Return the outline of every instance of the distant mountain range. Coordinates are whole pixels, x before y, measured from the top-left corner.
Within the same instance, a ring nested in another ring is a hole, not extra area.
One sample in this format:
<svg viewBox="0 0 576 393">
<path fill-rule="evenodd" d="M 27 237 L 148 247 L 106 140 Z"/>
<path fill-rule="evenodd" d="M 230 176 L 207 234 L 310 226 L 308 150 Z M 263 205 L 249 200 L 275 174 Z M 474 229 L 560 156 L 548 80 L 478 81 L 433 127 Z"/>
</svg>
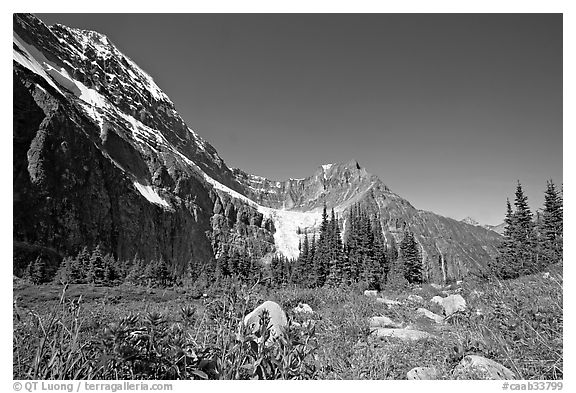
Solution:
<svg viewBox="0 0 576 393">
<path fill-rule="evenodd" d="M 295 259 L 304 228 L 311 232 L 318 228 L 324 203 L 339 215 L 344 237 L 347 233 L 350 208 L 358 202 L 379 222 L 388 244 L 399 243 L 407 229 L 413 231 L 421 248 L 426 279 L 435 282 L 458 279 L 483 266 L 495 255 L 499 226 L 490 228 L 459 221 L 415 208 L 354 160 L 320 166 L 304 179 L 271 180 L 228 167 L 214 148 L 186 124 L 171 101 L 154 82 L 152 78 L 102 34 L 61 25 L 47 26 L 31 14 L 15 14 L 13 23 L 14 129 L 14 218 L 13 233 L 16 256 L 20 248 L 46 250 L 62 256 L 77 252 L 82 246 L 99 244 L 120 259 L 142 258 L 148 260 L 161 257 L 170 262 L 176 271 L 182 271 L 191 264 L 197 267 L 212 263 L 219 253 L 236 248 L 247 249 L 253 257 L 267 260 L 277 252 Z"/>
<path fill-rule="evenodd" d="M 498 225 L 483 225 L 479 223 L 474 219 L 469 216 L 459 221 L 466 224 L 474 226 L 478 226 L 495 232 L 501 235 L 503 234 L 505 226 L 505 222 Z"/>
</svg>

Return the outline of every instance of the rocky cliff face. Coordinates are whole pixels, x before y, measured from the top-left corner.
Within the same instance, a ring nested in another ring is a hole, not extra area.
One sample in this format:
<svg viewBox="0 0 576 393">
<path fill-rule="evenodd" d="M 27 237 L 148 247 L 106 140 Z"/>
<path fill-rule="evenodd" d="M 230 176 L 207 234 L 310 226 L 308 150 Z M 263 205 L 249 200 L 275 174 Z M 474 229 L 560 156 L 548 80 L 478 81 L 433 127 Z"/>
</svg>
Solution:
<svg viewBox="0 0 576 393">
<path fill-rule="evenodd" d="M 414 231 L 422 247 L 427 274 L 434 281 L 460 277 L 476 266 L 484 265 L 494 251 L 495 233 L 416 209 L 355 162 L 320 166 L 309 178 L 274 181 L 228 168 L 213 147 L 186 125 L 173 104 L 148 75 L 101 34 L 57 25 L 49 27 L 33 16 L 15 14 L 14 19 L 13 60 L 14 91 L 13 168 L 15 256 L 22 248 L 29 257 L 31 249 L 50 250 L 50 255 L 64 255 L 76 252 L 81 246 L 101 244 L 119 258 L 128 259 L 137 255 L 148 260 L 161 257 L 172 262 L 176 270 L 183 270 L 188 263 L 207 264 L 226 246 L 247 248 L 257 258 L 264 258 L 277 251 L 294 258 L 298 253 L 299 229 L 313 229 L 319 225 L 321 208 L 325 202 L 341 216 L 344 229 L 349 208 L 355 203 L 362 203 L 379 219 L 387 239 L 395 238 L 398 242 L 405 226 Z"/>
</svg>

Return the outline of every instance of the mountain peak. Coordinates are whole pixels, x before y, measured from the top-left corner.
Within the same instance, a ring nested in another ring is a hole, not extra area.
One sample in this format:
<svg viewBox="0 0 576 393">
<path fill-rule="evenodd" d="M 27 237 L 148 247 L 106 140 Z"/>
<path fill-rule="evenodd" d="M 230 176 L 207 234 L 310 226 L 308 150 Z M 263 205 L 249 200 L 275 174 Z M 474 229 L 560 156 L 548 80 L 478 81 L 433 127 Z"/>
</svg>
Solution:
<svg viewBox="0 0 576 393">
<path fill-rule="evenodd" d="M 480 225 L 478 221 L 477 221 L 473 218 L 469 216 L 461 220 L 461 222 L 471 225 L 478 226 Z"/>
</svg>

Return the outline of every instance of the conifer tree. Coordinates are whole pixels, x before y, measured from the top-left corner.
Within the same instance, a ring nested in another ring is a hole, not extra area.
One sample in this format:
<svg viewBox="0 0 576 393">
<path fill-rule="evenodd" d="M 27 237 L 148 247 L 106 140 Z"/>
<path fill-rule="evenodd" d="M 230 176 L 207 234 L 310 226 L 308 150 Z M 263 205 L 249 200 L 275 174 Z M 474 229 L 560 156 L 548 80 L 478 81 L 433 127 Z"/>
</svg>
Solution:
<svg viewBox="0 0 576 393">
<path fill-rule="evenodd" d="M 170 281 L 171 276 L 170 271 L 168 265 L 161 255 L 160 259 L 153 264 L 153 280 L 158 286 L 165 287 L 169 285 L 171 280 Z"/>
<path fill-rule="evenodd" d="M 542 236 L 542 248 L 548 263 L 553 263 L 562 259 L 563 247 L 563 202 L 552 180 L 548 180 L 545 192 L 544 210 L 542 216 L 542 221 L 539 228 Z"/>
<path fill-rule="evenodd" d="M 513 223 L 512 236 L 514 240 L 515 252 L 519 268 L 518 272 L 520 275 L 534 272 L 536 268 L 536 249 L 535 226 L 533 220 L 533 216 L 528 206 L 527 197 L 524 193 L 520 182 L 518 182 L 516 191 L 514 204 L 516 208 L 513 217 Z"/>
<path fill-rule="evenodd" d="M 221 278 L 230 276 L 229 265 L 228 255 L 227 248 L 223 247 L 217 259 L 216 264 L 216 274 L 217 278 Z"/>
<path fill-rule="evenodd" d="M 315 252 L 313 263 L 313 285 L 317 287 L 322 287 L 325 283 L 327 275 L 327 268 L 329 264 L 328 260 L 329 254 L 329 245 L 328 243 L 329 235 L 328 231 L 329 227 L 326 204 L 324 203 L 322 216 L 322 220 L 319 237 Z"/>
<path fill-rule="evenodd" d="M 32 282 L 32 283 L 36 285 L 40 284 L 44 282 L 46 277 L 46 265 L 44 259 L 39 255 L 35 260 L 28 265 L 28 276 Z"/>
<path fill-rule="evenodd" d="M 419 284 L 423 282 L 422 267 L 422 262 L 420 252 L 416 241 L 414 235 L 411 231 L 406 231 L 403 239 L 400 245 L 400 258 L 403 264 L 404 270 L 404 276 L 409 283 L 414 283 Z"/>
<path fill-rule="evenodd" d="M 376 219 L 374 223 L 373 230 L 374 246 L 374 250 L 373 254 L 375 262 L 378 267 L 379 276 L 377 281 L 379 282 L 378 287 L 380 287 L 386 282 L 386 278 L 389 272 L 390 267 L 388 262 L 387 255 L 387 250 L 380 224 L 380 220 Z"/>
<path fill-rule="evenodd" d="M 94 248 L 90 257 L 88 270 L 87 277 L 87 282 L 94 284 L 102 284 L 104 279 L 104 272 L 105 268 L 103 256 L 101 251 L 100 244 Z"/>
<path fill-rule="evenodd" d="M 119 279 L 120 277 L 119 273 L 116 267 L 117 265 L 114 257 L 110 254 L 106 254 L 103 259 L 104 265 L 103 277 L 102 284 L 108 286 L 113 285 L 115 281 Z"/>
<path fill-rule="evenodd" d="M 499 255 L 497 257 L 495 263 L 489 262 L 489 269 L 497 278 L 505 279 L 517 277 L 519 271 L 518 258 L 516 251 L 516 245 L 514 236 L 515 226 L 515 219 L 509 198 L 507 200 L 506 213 L 504 221 L 505 225 L 503 235 L 503 240 L 498 246 Z"/>
</svg>

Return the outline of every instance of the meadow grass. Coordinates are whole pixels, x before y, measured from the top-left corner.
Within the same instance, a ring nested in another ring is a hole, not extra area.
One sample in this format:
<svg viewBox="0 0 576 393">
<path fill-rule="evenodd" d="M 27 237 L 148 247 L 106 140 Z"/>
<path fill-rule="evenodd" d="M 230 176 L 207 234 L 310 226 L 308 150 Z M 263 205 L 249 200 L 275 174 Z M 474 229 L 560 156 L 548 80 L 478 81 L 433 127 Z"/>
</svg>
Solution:
<svg viewBox="0 0 576 393">
<path fill-rule="evenodd" d="M 363 295 L 360 287 L 307 289 L 299 288 L 270 289 L 259 285 L 250 288 L 236 284 L 210 290 L 207 299 L 197 299 L 196 292 L 180 288 L 154 289 L 126 286 L 110 288 L 81 285 L 62 286 L 21 284 L 15 288 L 13 374 L 17 379 L 405 379 L 407 371 L 416 366 L 435 366 L 441 379 L 453 379 L 452 370 L 466 354 L 478 354 L 500 362 L 522 379 L 563 379 L 563 352 L 562 267 L 551 270 L 548 277 L 538 274 L 504 282 L 467 280 L 462 285 L 448 288 L 451 292 L 457 291 L 467 300 L 468 308 L 449 317 L 444 325 L 437 325 L 414 312 L 420 306 L 438 313 L 442 311 L 429 300 L 442 292 L 430 286 L 383 291 L 380 295 L 401 301 L 401 305 L 389 307 Z M 241 318 L 265 300 L 277 301 L 290 317 L 286 337 L 269 344 L 267 328 L 253 333 L 241 328 Z M 377 315 L 385 315 L 407 327 L 431 332 L 434 338 L 409 342 L 394 339 L 374 340 L 367 319 Z M 315 311 L 311 314 L 296 314 L 291 310 L 300 303 L 307 303 Z M 424 298 L 407 300 L 414 293 Z"/>
</svg>

